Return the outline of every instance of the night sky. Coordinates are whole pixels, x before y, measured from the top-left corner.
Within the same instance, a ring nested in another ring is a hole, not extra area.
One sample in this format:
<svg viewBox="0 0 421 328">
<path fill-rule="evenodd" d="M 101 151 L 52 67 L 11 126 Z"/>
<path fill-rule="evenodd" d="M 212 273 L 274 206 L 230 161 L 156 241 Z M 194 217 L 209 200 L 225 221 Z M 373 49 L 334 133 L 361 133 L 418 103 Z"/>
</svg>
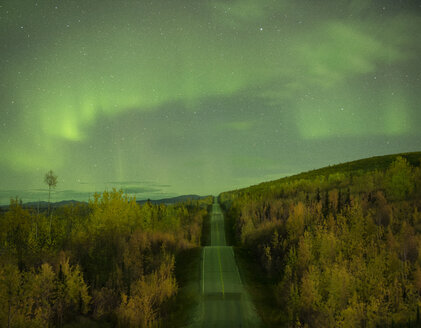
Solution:
<svg viewBox="0 0 421 328">
<path fill-rule="evenodd" d="M 19 196 L 23 201 L 46 200 L 46 186 L 43 182 L 44 174 L 51 168 L 60 179 L 52 200 L 73 199 L 87 200 L 91 192 L 118 187 L 140 199 L 165 197 L 183 194 L 213 194 L 336 163 L 383 154 L 421 150 L 421 6 L 419 1 L 303 1 L 265 0 L 209 1 L 187 0 L 119 1 L 53 0 L 45 1 L 1 0 L 0 9 L 0 203 L 7 203 L 10 197 Z"/>
</svg>

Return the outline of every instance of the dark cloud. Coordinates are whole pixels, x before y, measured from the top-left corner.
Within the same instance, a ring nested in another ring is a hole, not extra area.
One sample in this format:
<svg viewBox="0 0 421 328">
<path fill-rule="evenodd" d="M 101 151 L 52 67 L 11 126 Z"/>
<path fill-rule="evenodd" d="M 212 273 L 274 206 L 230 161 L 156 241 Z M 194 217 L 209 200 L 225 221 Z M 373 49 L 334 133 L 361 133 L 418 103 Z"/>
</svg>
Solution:
<svg viewBox="0 0 421 328">
<path fill-rule="evenodd" d="M 125 193 L 132 194 L 153 194 L 162 192 L 162 189 L 146 187 L 122 187 L 122 189 Z"/>
<path fill-rule="evenodd" d="M 122 185 L 148 185 L 152 182 L 148 181 L 108 181 L 105 183 L 109 184 Z"/>
</svg>

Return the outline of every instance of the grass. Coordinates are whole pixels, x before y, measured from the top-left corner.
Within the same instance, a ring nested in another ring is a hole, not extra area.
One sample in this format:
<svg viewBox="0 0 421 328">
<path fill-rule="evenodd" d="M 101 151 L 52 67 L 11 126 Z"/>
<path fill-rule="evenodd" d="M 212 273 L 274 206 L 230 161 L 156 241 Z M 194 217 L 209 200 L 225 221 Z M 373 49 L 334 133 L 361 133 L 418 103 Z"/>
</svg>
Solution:
<svg viewBox="0 0 421 328">
<path fill-rule="evenodd" d="M 261 265 L 255 258 L 248 249 L 240 247 L 234 247 L 234 251 L 236 260 L 242 281 L 253 302 L 257 312 L 262 320 L 265 326 L 269 328 L 276 327 L 282 327 L 286 320 L 285 314 L 279 307 L 275 298 L 274 290 L 274 282 L 267 278 L 261 267 Z"/>
<path fill-rule="evenodd" d="M 202 226 L 201 242 L 201 246 L 209 246 L 211 242 L 211 236 L 210 231 L 211 227 L 210 220 L 210 214 L 212 209 L 212 205 L 209 205 L 207 209 L 208 213 L 208 215 L 204 218 Z"/>
<path fill-rule="evenodd" d="M 223 211 L 224 219 L 224 225 L 225 233 L 226 245 L 231 246 L 235 246 L 238 244 L 235 235 L 234 225 L 235 223 L 235 219 L 231 217 L 227 214 L 226 210 L 221 202 L 220 202 L 222 213 Z"/>
<path fill-rule="evenodd" d="M 168 304 L 167 311 L 168 315 L 163 326 L 174 327 L 185 327 L 192 319 L 195 308 L 199 301 L 200 294 L 199 290 L 201 257 L 201 247 L 196 247 L 180 252 L 176 258 L 175 274 L 179 289 L 177 295 Z"/>
<path fill-rule="evenodd" d="M 263 271 L 260 264 L 251 253 L 251 251 L 243 247 L 235 246 L 233 247 L 236 260 L 242 281 L 253 302 L 257 312 L 261 318 L 266 327 L 280 327 L 285 320 L 282 316 L 283 314 L 279 309 L 273 291 L 274 282 L 266 278 L 266 274 Z M 236 241 L 234 227 L 234 219 L 227 215 L 223 208 L 225 221 L 225 230 L 227 245 L 239 245 Z"/>
</svg>

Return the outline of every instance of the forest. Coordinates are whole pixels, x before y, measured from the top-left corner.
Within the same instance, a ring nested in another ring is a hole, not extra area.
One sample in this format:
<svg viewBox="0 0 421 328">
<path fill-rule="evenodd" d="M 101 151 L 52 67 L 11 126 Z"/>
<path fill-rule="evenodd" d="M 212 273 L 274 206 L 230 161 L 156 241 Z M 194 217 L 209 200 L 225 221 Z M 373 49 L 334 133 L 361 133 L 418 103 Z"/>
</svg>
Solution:
<svg viewBox="0 0 421 328">
<path fill-rule="evenodd" d="M 273 300 L 272 308 L 256 305 L 258 311 L 267 325 L 273 327 L 414 327 L 420 325 L 421 285 L 421 153 L 409 153 L 357 161 L 313 171 L 243 189 L 223 193 L 218 197 L 227 215 L 227 219 L 238 249 L 244 250 L 248 261 L 257 263 L 263 274 L 262 281 L 269 286 L 266 290 L 267 298 Z"/>
<path fill-rule="evenodd" d="M 212 197 L 170 205 L 146 203 L 141 205 L 121 191 L 113 190 L 97 194 L 87 203 L 72 204 L 43 211 L 24 208 L 18 198 L 12 199 L 8 211 L 0 215 L 0 327 L 115 327 L 142 327 L 159 326 L 168 318 L 171 311 L 170 301 L 177 295 L 178 285 L 174 272 L 177 256 L 187 250 L 200 246 L 202 235 L 202 223 L 208 214 L 208 207 L 212 202 Z"/>
<path fill-rule="evenodd" d="M 273 327 L 415 327 L 420 326 L 421 284 L 421 152 L 371 158 L 328 167 L 233 191 L 221 193 L 218 198 L 226 214 L 227 237 L 234 239 L 237 260 L 241 257 L 256 267 L 263 288 L 261 292 L 271 304 L 268 308 L 255 300 L 255 305 L 266 326 Z M 209 235 L 207 220 L 213 197 L 167 205 L 148 202 L 141 204 L 121 191 L 113 190 L 97 194 L 87 203 L 78 203 L 44 209 L 26 208 L 18 198 L 11 199 L 8 210 L 0 213 L 0 327 L 151 327 L 168 326 L 175 312 L 174 307 L 182 281 L 176 277 L 177 264 L 184 265 L 191 260 L 187 253 L 200 247 Z"/>
</svg>

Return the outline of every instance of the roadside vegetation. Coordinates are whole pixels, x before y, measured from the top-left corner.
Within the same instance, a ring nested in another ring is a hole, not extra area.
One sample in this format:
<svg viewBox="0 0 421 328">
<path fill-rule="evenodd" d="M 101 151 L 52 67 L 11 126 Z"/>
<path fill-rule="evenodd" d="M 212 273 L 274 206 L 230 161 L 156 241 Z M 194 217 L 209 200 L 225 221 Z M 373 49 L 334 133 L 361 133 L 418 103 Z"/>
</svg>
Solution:
<svg viewBox="0 0 421 328">
<path fill-rule="evenodd" d="M 238 248 L 237 256 L 247 278 L 254 286 L 251 291 L 261 316 L 269 327 L 412 327 L 420 325 L 421 285 L 421 171 L 420 167 L 421 153 L 410 153 L 368 159 L 325 168 L 239 190 L 221 193 L 220 201 L 227 214 L 228 235 L 232 235 Z"/>
<path fill-rule="evenodd" d="M 208 215 L 208 207 L 212 202 L 212 197 L 197 201 L 190 201 L 173 205 L 154 205 L 149 202 L 139 205 L 120 190 L 95 195 L 89 204 L 72 204 L 42 212 L 31 209 L 24 209 L 18 199 L 12 199 L 8 211 L 0 215 L 0 327 L 139 327 L 162 326 L 165 321 L 171 319 L 180 285 L 175 272 L 183 272 L 183 268 L 177 268 L 178 262 L 186 253 L 186 259 L 200 257 L 194 249 L 201 246 L 202 222 Z M 184 267 L 190 263 L 180 260 Z"/>
</svg>

